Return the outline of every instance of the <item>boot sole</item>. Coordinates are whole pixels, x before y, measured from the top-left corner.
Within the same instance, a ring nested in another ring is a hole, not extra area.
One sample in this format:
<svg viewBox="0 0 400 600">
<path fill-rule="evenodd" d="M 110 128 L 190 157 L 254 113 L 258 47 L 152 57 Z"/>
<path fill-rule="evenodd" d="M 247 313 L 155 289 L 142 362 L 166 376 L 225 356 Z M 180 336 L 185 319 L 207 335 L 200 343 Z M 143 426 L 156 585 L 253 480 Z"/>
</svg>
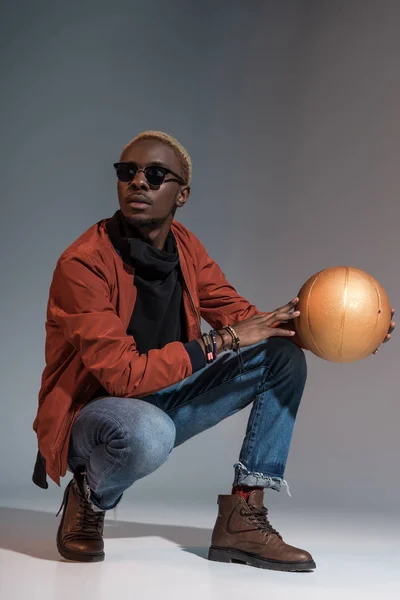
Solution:
<svg viewBox="0 0 400 600">
<path fill-rule="evenodd" d="M 62 557 L 66 559 L 71 561 L 86 562 L 98 562 L 103 561 L 105 557 L 105 553 L 97 554 L 93 554 L 77 553 L 66 548 L 64 546 L 57 537 L 57 547 L 58 551 Z"/>
<path fill-rule="evenodd" d="M 306 571 L 311 571 L 317 567 L 314 561 L 292 562 L 283 562 L 270 559 L 266 559 L 256 555 L 242 551 L 228 548 L 221 548 L 212 546 L 209 548 L 208 559 L 212 561 L 227 563 L 236 563 L 243 564 L 259 568 L 274 570 L 299 572 Z"/>
</svg>

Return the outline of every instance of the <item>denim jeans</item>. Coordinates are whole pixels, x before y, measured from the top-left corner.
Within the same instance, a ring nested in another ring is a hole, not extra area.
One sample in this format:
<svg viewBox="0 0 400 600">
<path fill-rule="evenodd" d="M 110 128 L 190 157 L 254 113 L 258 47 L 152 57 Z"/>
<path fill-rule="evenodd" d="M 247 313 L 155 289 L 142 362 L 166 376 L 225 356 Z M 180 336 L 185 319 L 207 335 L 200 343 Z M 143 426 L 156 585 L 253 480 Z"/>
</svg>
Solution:
<svg viewBox="0 0 400 600">
<path fill-rule="evenodd" d="M 290 340 L 283 337 L 274 337 L 241 349 L 242 369 L 235 351 L 224 352 L 211 364 L 174 385 L 142 398 L 101 397 L 87 404 L 80 412 L 72 428 L 68 459 L 69 469 L 73 471 L 79 467 L 85 467 L 92 505 L 98 509 L 107 510 L 117 505 L 124 491 L 136 481 L 152 473 L 164 463 L 173 449 L 194 436 L 212 427 L 252 403 L 252 405 L 238 461 L 234 465 L 234 485 L 258 486 L 278 490 L 287 482 L 283 479 L 296 416 L 306 382 L 307 368 L 304 352 Z"/>
</svg>

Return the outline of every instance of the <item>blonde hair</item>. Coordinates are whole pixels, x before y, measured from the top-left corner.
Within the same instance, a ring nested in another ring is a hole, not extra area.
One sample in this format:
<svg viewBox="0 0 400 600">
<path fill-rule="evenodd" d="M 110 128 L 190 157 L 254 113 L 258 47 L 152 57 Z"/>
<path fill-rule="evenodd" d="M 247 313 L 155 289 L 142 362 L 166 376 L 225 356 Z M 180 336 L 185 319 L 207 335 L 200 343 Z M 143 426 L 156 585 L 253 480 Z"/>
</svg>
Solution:
<svg viewBox="0 0 400 600">
<path fill-rule="evenodd" d="M 167 145 L 173 149 L 181 164 L 182 170 L 182 176 L 186 183 L 189 184 L 191 179 L 192 171 L 192 164 L 191 159 L 188 153 L 178 140 L 166 133 L 159 131 L 144 131 L 131 140 L 123 149 L 121 155 L 121 159 L 130 149 L 134 143 L 144 140 L 155 140 Z"/>
</svg>

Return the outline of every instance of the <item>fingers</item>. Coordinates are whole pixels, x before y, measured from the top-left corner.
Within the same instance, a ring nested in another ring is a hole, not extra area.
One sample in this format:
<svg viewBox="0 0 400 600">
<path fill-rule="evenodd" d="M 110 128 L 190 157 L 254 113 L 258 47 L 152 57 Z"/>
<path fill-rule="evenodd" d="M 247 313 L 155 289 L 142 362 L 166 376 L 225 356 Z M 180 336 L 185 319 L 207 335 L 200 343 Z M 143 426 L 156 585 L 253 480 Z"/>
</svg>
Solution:
<svg viewBox="0 0 400 600">
<path fill-rule="evenodd" d="M 290 313 L 299 301 L 299 297 L 294 297 L 290 302 L 285 305 L 274 310 L 273 312 L 264 314 L 261 318 L 267 323 L 273 323 L 277 321 L 287 322 L 288 319 L 294 317 L 290 317 L 294 313 Z"/>
<path fill-rule="evenodd" d="M 274 313 L 281 312 L 288 312 L 292 310 L 296 305 L 299 301 L 299 299 L 298 297 L 294 297 L 290 302 L 283 306 L 275 310 Z"/>
<path fill-rule="evenodd" d="M 388 333 L 385 338 L 383 342 L 384 343 L 385 343 L 390 340 L 392 336 L 391 335 L 395 328 L 396 324 L 394 321 L 391 321 Z"/>
<path fill-rule="evenodd" d="M 277 328 L 273 328 L 270 333 L 268 337 L 285 336 L 287 337 L 295 335 L 295 331 Z"/>
<path fill-rule="evenodd" d="M 283 307 L 288 311 L 292 310 L 296 305 L 299 301 L 299 298 L 297 297 L 295 297 L 288 303 Z"/>
<path fill-rule="evenodd" d="M 300 315 L 300 311 L 295 311 L 291 313 L 282 311 L 283 312 L 275 312 L 268 316 L 268 317 L 265 322 L 268 326 L 268 324 L 272 324 L 277 321 L 282 322 L 288 322 L 288 321 L 298 317 Z"/>
</svg>

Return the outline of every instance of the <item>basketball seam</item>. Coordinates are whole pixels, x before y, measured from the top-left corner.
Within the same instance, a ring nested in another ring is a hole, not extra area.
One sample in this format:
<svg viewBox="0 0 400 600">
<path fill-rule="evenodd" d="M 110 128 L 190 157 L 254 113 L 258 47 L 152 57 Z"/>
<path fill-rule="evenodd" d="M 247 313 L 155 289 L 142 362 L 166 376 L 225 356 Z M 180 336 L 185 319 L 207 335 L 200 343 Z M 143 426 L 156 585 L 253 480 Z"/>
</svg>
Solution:
<svg viewBox="0 0 400 600">
<path fill-rule="evenodd" d="M 319 273 L 318 274 L 314 280 L 311 286 L 308 294 L 306 303 L 307 311 L 307 320 L 310 334 L 313 342 L 315 346 L 322 355 L 326 357 L 326 355 L 319 347 L 314 338 L 312 328 L 311 322 L 309 316 L 309 301 L 311 294 L 313 288 L 316 282 L 319 277 L 326 269 L 325 269 Z"/>
<path fill-rule="evenodd" d="M 349 269 L 345 266 L 345 280 L 344 284 L 343 305 L 343 314 L 341 320 L 341 338 L 338 351 L 339 358 L 343 358 L 343 344 L 345 325 L 346 316 L 347 302 L 348 289 L 349 275 Z"/>
</svg>

